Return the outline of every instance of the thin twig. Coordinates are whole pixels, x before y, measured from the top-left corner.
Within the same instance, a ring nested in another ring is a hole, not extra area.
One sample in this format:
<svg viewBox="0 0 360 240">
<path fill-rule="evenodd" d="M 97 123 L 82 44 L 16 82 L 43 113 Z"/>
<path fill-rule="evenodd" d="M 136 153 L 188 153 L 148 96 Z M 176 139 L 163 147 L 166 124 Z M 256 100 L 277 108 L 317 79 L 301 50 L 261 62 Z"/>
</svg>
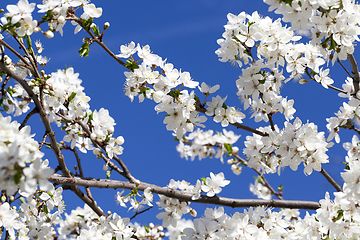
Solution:
<svg viewBox="0 0 360 240">
<path fill-rule="evenodd" d="M 48 136 L 48 133 L 45 132 L 43 136 L 42 142 L 39 144 L 39 150 L 41 150 L 41 148 L 42 148 L 44 144 L 51 147 L 51 144 L 46 142 L 45 141 Z"/>
<path fill-rule="evenodd" d="M 148 207 L 148 208 L 141 211 L 135 213 L 135 215 L 134 215 L 129 219 L 132 220 L 136 217 L 136 216 L 145 212 L 151 209 L 152 208 L 154 207 L 152 206 Z"/>
<path fill-rule="evenodd" d="M 5 87 L 8 82 L 11 78 L 12 77 L 6 76 L 3 83 L 1 87 L 1 93 L 3 98 L 7 97 L 6 96 Z"/>
<path fill-rule="evenodd" d="M 105 44 L 101 41 L 92 33 L 90 29 L 88 29 L 84 28 L 83 24 L 79 18 L 75 16 L 73 17 L 67 17 L 66 20 L 72 20 L 78 23 L 91 37 L 94 41 L 98 44 L 113 58 L 120 64 L 125 67 L 125 63 L 116 56 L 112 51 L 107 48 Z"/>
<path fill-rule="evenodd" d="M 354 95 L 355 95 L 355 97 L 359 90 L 360 78 L 358 67 L 356 60 L 353 54 L 349 54 L 348 53 L 347 58 L 350 64 L 352 69 L 353 79 L 353 83 L 355 92 Z"/>
<path fill-rule="evenodd" d="M 329 84 L 327 86 L 332 89 L 342 93 L 347 94 L 347 92 L 341 89 L 336 87 Z M 321 83 L 316 81 L 313 76 L 312 77 L 308 71 L 308 68 L 306 68 L 306 71 L 305 71 L 308 77 L 312 80 L 313 80 L 319 84 L 321 84 Z"/>
<path fill-rule="evenodd" d="M 32 67 L 25 58 L 22 58 L 24 57 L 20 54 L 9 45 L 4 41 L 0 39 L 0 41 L 1 45 L 5 46 L 8 49 L 15 55 L 25 64 L 29 67 L 32 68 Z"/>
<path fill-rule="evenodd" d="M 133 177 L 127 167 L 118 156 L 115 155 L 114 154 L 113 159 L 117 161 L 121 167 L 123 171 L 120 174 L 126 178 L 131 182 L 136 182 L 136 178 Z M 81 121 L 77 121 L 77 125 L 78 123 L 87 134 L 89 138 L 91 134 L 91 133 L 88 127 L 83 123 Z M 95 141 L 91 139 L 93 142 L 95 146 L 99 146 L 101 148 L 106 151 L 106 146 L 97 141 Z M 110 163 L 109 166 L 111 166 Z"/>
<path fill-rule="evenodd" d="M 70 150 L 74 153 L 74 154 L 77 161 L 77 165 L 79 170 L 80 177 L 82 177 L 83 179 L 84 176 L 81 163 L 79 156 L 77 152 L 77 150 L 78 149 L 74 148 Z M 87 187 L 85 187 L 85 189 L 89 198 L 92 199 L 93 199 L 90 189 Z"/>
<path fill-rule="evenodd" d="M 25 128 L 25 126 L 27 122 L 30 118 L 32 116 L 38 112 L 37 108 L 36 107 L 34 108 L 28 113 L 23 121 L 19 127 L 19 132 L 24 126 Z"/>
<path fill-rule="evenodd" d="M 271 127 L 272 131 L 275 131 L 275 128 L 274 123 L 272 118 L 272 114 L 270 113 L 271 114 L 267 114 Z"/>
<path fill-rule="evenodd" d="M 338 57 L 337 60 L 337 61 L 343 69 L 349 76 L 350 77 L 352 78 L 352 75 L 350 73 L 345 67 L 339 59 Z"/>
<path fill-rule="evenodd" d="M 342 189 L 329 174 L 322 168 L 320 172 L 328 181 L 338 192 L 342 191 Z"/>
<path fill-rule="evenodd" d="M 212 204 L 237 208 L 249 207 L 264 206 L 278 208 L 305 209 L 314 210 L 317 210 L 320 206 L 319 202 L 307 201 L 279 200 L 242 199 L 238 199 L 221 197 L 216 196 L 212 197 L 201 195 L 199 199 L 193 201 L 192 194 L 166 187 L 159 187 L 159 186 L 143 182 L 135 183 L 131 183 L 127 181 L 121 181 L 105 179 L 85 178 L 74 177 L 72 178 L 64 177 L 58 174 L 53 174 L 48 180 L 54 183 L 68 185 L 73 185 L 99 188 L 126 189 L 132 190 L 135 188 L 139 191 L 143 191 L 150 186 L 150 192 L 173 198 L 183 201 Z"/>
<path fill-rule="evenodd" d="M 250 132 L 254 133 L 261 136 L 268 136 L 268 134 L 252 128 L 238 123 L 229 123 L 229 125 L 231 125 L 239 129 L 241 129 Z M 196 111 L 200 112 L 205 114 L 206 112 L 206 108 L 205 108 L 199 104 L 196 104 Z M 213 116 L 210 117 L 214 117 L 214 114 Z"/>
<path fill-rule="evenodd" d="M 263 185 L 269 189 L 271 193 L 272 194 L 274 195 L 281 200 L 283 200 L 283 198 L 281 194 L 275 191 L 272 187 L 268 182 L 265 177 L 260 171 L 255 168 L 250 168 L 252 169 L 261 177 L 263 181 Z M 246 163 L 248 162 L 248 161 L 242 158 L 237 154 L 233 155 L 233 156 L 240 161 L 242 161 Z"/>
</svg>

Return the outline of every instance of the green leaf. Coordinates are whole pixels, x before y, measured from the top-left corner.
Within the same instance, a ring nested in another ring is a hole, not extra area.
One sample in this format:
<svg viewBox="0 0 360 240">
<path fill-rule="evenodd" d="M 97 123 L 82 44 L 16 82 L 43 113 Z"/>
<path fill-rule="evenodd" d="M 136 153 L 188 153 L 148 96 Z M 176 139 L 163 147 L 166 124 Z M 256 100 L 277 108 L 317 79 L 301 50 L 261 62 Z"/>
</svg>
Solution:
<svg viewBox="0 0 360 240">
<path fill-rule="evenodd" d="M 89 46 L 88 42 L 85 42 L 81 47 L 81 48 L 78 52 L 80 53 L 80 57 L 88 57 L 90 49 L 89 50 Z"/>
<path fill-rule="evenodd" d="M 106 172 L 106 175 L 107 179 L 110 179 L 111 173 L 110 169 L 109 171 Z"/>
<path fill-rule="evenodd" d="M 142 87 L 139 92 L 139 94 L 143 94 L 144 96 L 145 98 L 146 96 L 146 91 L 150 89 L 151 88 L 143 87 Z"/>
<path fill-rule="evenodd" d="M 74 92 L 72 92 L 68 100 L 70 103 L 71 101 L 72 100 L 73 100 L 76 95 L 76 93 Z"/>
<path fill-rule="evenodd" d="M 181 95 L 180 91 L 176 90 L 171 90 L 169 93 L 169 95 L 175 98 L 177 98 Z"/>
<path fill-rule="evenodd" d="M 91 28 L 95 35 L 95 36 L 99 37 L 97 36 L 100 36 L 100 34 L 99 30 L 97 26 L 94 26 Z"/>
<path fill-rule="evenodd" d="M 93 113 L 92 111 L 89 115 L 88 120 L 88 124 L 90 124 L 93 119 Z"/>
<path fill-rule="evenodd" d="M 230 155 L 231 153 L 232 155 L 232 145 L 230 144 L 224 143 L 224 146 L 226 150 L 226 153 Z"/>
<path fill-rule="evenodd" d="M 32 53 L 33 51 L 32 47 L 32 43 L 31 39 L 29 35 L 26 35 L 27 49 L 29 53 Z"/>
<path fill-rule="evenodd" d="M 200 99 L 198 98 L 196 94 L 194 94 L 194 98 L 196 103 L 200 103 Z"/>
<path fill-rule="evenodd" d="M 48 10 L 44 16 L 42 17 L 42 21 L 46 21 L 45 22 L 51 19 L 52 17 L 52 10 Z"/>
<path fill-rule="evenodd" d="M 90 18 L 86 20 L 84 19 L 82 19 L 82 24 L 84 28 L 84 29 L 89 30 L 91 23 L 92 25 L 93 19 L 94 18 Z"/>
<path fill-rule="evenodd" d="M 128 69 L 132 71 L 132 70 L 137 69 L 139 68 L 138 64 L 135 62 L 129 59 L 128 59 L 125 64 L 124 66 Z"/>
<path fill-rule="evenodd" d="M 146 232 L 149 233 L 150 231 L 148 226 L 145 225 L 143 226 Z"/>
<path fill-rule="evenodd" d="M 204 177 L 202 177 L 201 180 L 204 184 L 205 186 L 206 184 L 206 178 Z"/>
<path fill-rule="evenodd" d="M 279 0 L 280 3 L 282 3 L 282 2 L 291 6 L 292 6 L 292 1 L 294 0 Z"/>
<path fill-rule="evenodd" d="M 330 45 L 329 50 L 336 50 L 336 48 L 338 45 L 332 38 L 330 41 Z"/>
<path fill-rule="evenodd" d="M 42 208 L 44 213 L 47 214 L 49 213 L 47 206 L 44 204 Z"/>
<path fill-rule="evenodd" d="M 224 102 L 222 106 L 224 109 L 227 109 L 227 106 Z"/>
<path fill-rule="evenodd" d="M 336 218 L 333 218 L 333 222 L 335 222 L 341 219 L 343 215 L 343 210 L 339 210 L 337 211 L 338 215 Z"/>
<path fill-rule="evenodd" d="M 18 166 L 16 165 L 14 166 L 16 173 L 17 174 L 13 175 L 13 179 L 16 184 L 19 184 L 20 182 L 21 176 L 22 178 L 21 168 Z"/>
</svg>

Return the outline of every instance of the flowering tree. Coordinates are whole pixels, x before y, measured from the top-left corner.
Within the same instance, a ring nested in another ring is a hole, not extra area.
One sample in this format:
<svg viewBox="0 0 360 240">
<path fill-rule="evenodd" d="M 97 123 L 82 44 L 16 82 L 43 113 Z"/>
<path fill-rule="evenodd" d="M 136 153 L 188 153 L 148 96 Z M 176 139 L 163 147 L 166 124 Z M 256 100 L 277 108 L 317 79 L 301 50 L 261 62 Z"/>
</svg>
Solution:
<svg viewBox="0 0 360 240">
<path fill-rule="evenodd" d="M 220 86 L 197 82 L 185 71 L 175 68 L 173 64 L 152 52 L 150 46 L 132 42 L 121 45 L 119 54 L 109 49 L 106 43 L 106 32 L 112 30 L 108 22 L 97 25 L 103 9 L 85 0 L 51 0 L 38 4 L 21 1 L 5 6 L 1 19 L 0 52 L 1 99 L 0 103 L 3 113 L 0 117 L 0 185 L 2 190 L 0 210 L 0 226 L 3 239 L 150 239 L 268 239 L 357 239 L 360 235 L 360 194 L 359 190 L 360 164 L 359 139 L 355 134 L 350 142 L 342 143 L 347 153 L 341 175 L 345 184 L 341 186 L 324 170 L 323 165 L 329 163 L 328 150 L 334 143 L 340 144 L 340 129 L 350 129 L 359 135 L 360 108 L 359 73 L 354 55 L 355 40 L 358 40 L 360 11 L 359 5 L 349 0 L 306 1 L 264 0 L 271 10 L 283 16 L 276 20 L 253 13 L 228 14 L 225 29 L 216 52 L 221 62 L 228 62 L 240 68 L 241 73 L 235 83 L 242 110 L 228 104 L 226 96 L 215 95 Z M 223 172 L 214 171 L 192 183 L 170 179 L 166 187 L 151 184 L 151 180 L 136 176 L 127 167 L 128 159 L 122 159 L 124 137 L 114 134 L 115 121 L 106 109 L 92 110 L 78 74 L 72 66 L 47 73 L 48 58 L 42 56 L 43 46 L 41 42 L 32 40 L 42 33 L 47 39 L 63 35 L 68 21 L 75 26 L 75 33 L 86 34 L 78 54 L 86 58 L 95 44 L 99 46 L 124 69 L 125 94 L 131 100 L 154 101 L 155 111 L 163 114 L 163 122 L 178 143 L 176 149 L 182 157 L 190 160 L 215 157 L 229 164 L 234 175 L 240 175 L 244 167 L 254 170 L 257 176 L 250 189 L 260 199 L 242 199 L 221 197 L 222 188 L 230 184 Z M 306 122 L 295 115 L 294 101 L 281 95 L 281 87 L 292 79 L 299 79 L 301 84 L 312 81 L 331 91 L 336 91 L 346 100 L 335 115 L 326 118 L 327 137 L 313 122 Z M 284 200 L 282 187 L 274 188 L 266 176 L 270 174 L 280 174 L 286 166 L 295 172 L 301 164 L 304 175 L 310 175 L 317 171 L 333 186 L 335 198 L 331 201 L 329 192 L 324 193 L 324 198 L 318 202 Z M 135 212 L 134 217 L 145 212 L 156 204 L 160 210 L 156 217 L 162 221 L 161 227 L 153 224 L 141 225 L 112 211 L 104 212 L 91 192 L 95 188 L 112 188 L 119 205 Z M 103 171 L 102 178 L 95 178 L 84 171 L 84 164 L 79 153 L 90 151 L 100 160 Z M 348 76 L 340 88 L 333 86 L 334 80 L 330 78 L 330 67 L 345 62 L 349 63 Z M 71 191 L 86 204 L 66 214 L 63 189 Z M 37 142 L 30 126 L 35 114 L 39 116 L 43 127 L 36 127 L 36 132 L 44 136 Z M 192 202 L 214 204 L 215 208 L 208 208 L 197 218 L 196 205 Z M 244 124 L 245 112 L 250 109 L 250 118 L 263 126 L 256 128 Z M 205 123 L 210 120 L 221 125 L 223 131 L 206 130 Z M 238 148 L 240 136 L 237 129 L 246 134 L 243 151 Z M 235 208 L 248 207 L 231 215 L 226 213 L 223 206 Z M 300 217 L 299 209 L 316 210 Z M 76 162 L 75 171 L 70 171 L 69 165 L 73 158 Z M 36 20 L 35 9 L 43 16 Z M 188 213 L 194 220 L 184 220 Z M 159 196 L 153 201 L 154 193 Z M 21 119 L 19 123 L 11 118 Z"/>
</svg>

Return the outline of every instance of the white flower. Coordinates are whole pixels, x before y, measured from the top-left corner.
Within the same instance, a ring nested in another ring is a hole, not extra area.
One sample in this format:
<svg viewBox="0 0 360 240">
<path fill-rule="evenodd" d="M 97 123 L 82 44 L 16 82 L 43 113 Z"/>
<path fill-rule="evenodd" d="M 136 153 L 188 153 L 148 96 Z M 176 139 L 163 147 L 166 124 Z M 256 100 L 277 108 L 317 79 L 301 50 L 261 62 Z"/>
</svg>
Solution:
<svg viewBox="0 0 360 240">
<path fill-rule="evenodd" d="M 215 92 L 220 88 L 220 84 L 219 86 L 218 84 L 213 86 L 214 87 L 210 87 L 210 85 L 205 84 L 207 83 L 202 82 L 201 85 L 202 86 L 198 86 L 199 90 L 205 94 L 210 94 Z"/>
<path fill-rule="evenodd" d="M 230 181 L 229 180 L 225 180 L 224 175 L 222 172 L 218 174 L 214 175 L 211 171 L 210 173 L 210 177 L 211 178 L 207 177 L 205 183 L 201 186 L 201 190 L 205 192 L 207 192 L 207 196 L 209 197 L 213 197 L 214 196 L 222 191 L 221 187 L 224 187 L 230 183 Z"/>
<path fill-rule="evenodd" d="M 9 12 L 9 15 L 12 16 L 11 23 L 14 24 L 20 21 L 20 19 L 27 17 L 31 17 L 31 14 L 35 8 L 36 3 L 31 3 L 29 4 L 27 0 L 21 0 L 16 4 L 18 5 L 7 5 L 7 7 L 6 7 Z"/>
<path fill-rule="evenodd" d="M 96 7 L 95 5 L 91 3 L 92 4 L 88 4 L 83 7 L 84 12 L 90 17 L 93 18 L 99 18 L 102 14 L 102 9 L 101 7 L 97 8 Z"/>
<path fill-rule="evenodd" d="M 137 48 L 136 46 L 135 48 L 135 44 L 133 41 L 127 45 L 121 45 L 120 47 L 120 51 L 121 53 L 117 55 L 116 56 L 120 58 L 127 58 L 134 54 L 135 52 L 136 54 Z"/>
</svg>

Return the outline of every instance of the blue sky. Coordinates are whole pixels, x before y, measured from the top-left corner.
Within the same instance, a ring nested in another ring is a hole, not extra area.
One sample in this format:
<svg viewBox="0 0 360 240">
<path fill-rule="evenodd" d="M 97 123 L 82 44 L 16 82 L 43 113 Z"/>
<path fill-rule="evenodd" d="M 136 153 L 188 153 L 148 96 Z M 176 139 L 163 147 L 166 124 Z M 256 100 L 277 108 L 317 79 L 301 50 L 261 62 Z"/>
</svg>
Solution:
<svg viewBox="0 0 360 240">
<path fill-rule="evenodd" d="M 74 36 L 74 27 L 68 22 L 64 28 L 64 37 L 57 32 L 54 39 L 45 39 L 39 34 L 32 35 L 32 40 L 41 39 L 45 49 L 42 54 L 51 59 L 45 69 L 47 73 L 70 66 L 78 73 L 87 94 L 91 99 L 90 104 L 92 110 L 98 110 L 102 107 L 107 108 L 117 124 L 115 128 L 115 136 L 122 135 L 125 139 L 124 154 L 120 156 L 133 175 L 141 181 L 166 186 L 171 179 L 188 181 L 193 184 L 202 177 L 208 177 L 210 171 L 215 173 L 224 172 L 225 177 L 232 181 L 219 196 L 238 198 L 256 198 L 249 190 L 249 184 L 254 182 L 253 177 L 257 175 L 252 169 L 244 169 L 242 175 L 234 176 L 228 164 L 223 164 L 217 159 L 208 159 L 189 161 L 180 158 L 171 132 L 167 131 L 163 123 L 164 115 L 154 112 L 155 102 L 147 100 L 140 104 L 136 98 L 132 103 L 124 94 L 123 89 L 125 69 L 103 51 L 99 46 L 92 45 L 88 58 L 80 58 L 78 52 L 82 44 L 81 39 L 87 36 L 83 30 Z M 243 11 L 250 14 L 256 10 L 263 16 L 269 15 L 274 19 L 281 17 L 267 12 L 268 6 L 260 1 L 229 0 L 225 1 L 188 0 L 182 1 L 99 1 L 92 1 L 98 7 L 103 7 L 103 16 L 95 21 L 101 27 L 105 21 L 111 24 L 103 39 L 105 44 L 117 55 L 120 45 L 133 41 L 142 45 L 149 44 L 153 52 L 174 65 L 174 67 L 189 72 L 194 80 L 212 85 L 220 84 L 221 88 L 217 93 L 223 97 L 228 96 L 227 105 L 243 109 L 236 95 L 237 90 L 235 83 L 242 69 L 218 61 L 215 51 L 218 47 L 216 40 L 220 38 L 227 20 L 226 15 L 231 12 L 236 15 Z M 282 88 L 282 95 L 295 100 L 295 117 L 299 117 L 304 124 L 307 120 L 318 125 L 319 131 L 325 131 L 327 137 L 326 118 L 332 117 L 344 100 L 339 98 L 334 90 L 327 90 L 315 82 L 310 82 L 304 85 L 291 81 Z M 284 199 L 293 200 L 308 200 L 317 201 L 324 198 L 326 190 L 333 193 L 334 189 L 322 175 L 316 172 L 309 176 L 304 175 L 301 166 L 297 172 L 287 169 L 282 172 L 280 177 L 276 175 L 266 176 L 274 188 L 282 183 L 284 187 Z M 115 205 L 115 190 L 94 190 L 94 197 L 104 210 L 117 212 L 124 217 L 131 217 L 134 213 Z M 330 173 L 338 183 L 342 185 L 340 173 L 343 169 L 342 162 L 346 153 L 339 143 L 328 151 L 330 164 L 324 165 L 324 169 Z M 90 153 L 81 157 L 86 177 L 105 178 L 105 173 L 102 169 L 103 162 Z M 65 203 L 68 211 L 84 204 L 72 193 L 65 193 Z M 156 205 L 153 209 L 135 218 L 140 223 L 158 222 L 154 217 L 158 212 Z M 335 81 L 334 85 L 340 88 L 347 74 L 338 67 L 329 73 Z M 248 133 L 230 126 L 226 129 L 241 135 L 237 145 L 241 149 Z M 263 122 L 256 124 L 250 119 L 251 113 L 245 111 L 244 124 L 255 127 L 268 125 Z M 206 126 L 221 132 L 221 126 L 208 117 Z M 342 129 L 341 142 L 350 141 L 353 133 Z M 32 132 L 36 132 L 39 141 L 44 131 L 41 125 L 34 125 Z M 69 169 L 73 169 L 75 161 L 71 154 L 65 154 Z M 201 216 L 204 208 L 214 206 L 191 203 Z M 283 127 L 284 117 L 275 115 L 274 121 L 279 127 Z M 46 158 L 55 162 L 52 152 L 48 152 Z M 17 1 L 2 1 L 2 8 L 8 3 L 16 4 Z M 119 176 L 112 174 L 112 179 L 125 180 Z M 56 134 L 58 141 L 62 140 L 62 132 Z M 31 123 L 37 122 L 39 117 L 32 117 Z M 16 43 L 10 39 L 11 45 Z"/>
</svg>

